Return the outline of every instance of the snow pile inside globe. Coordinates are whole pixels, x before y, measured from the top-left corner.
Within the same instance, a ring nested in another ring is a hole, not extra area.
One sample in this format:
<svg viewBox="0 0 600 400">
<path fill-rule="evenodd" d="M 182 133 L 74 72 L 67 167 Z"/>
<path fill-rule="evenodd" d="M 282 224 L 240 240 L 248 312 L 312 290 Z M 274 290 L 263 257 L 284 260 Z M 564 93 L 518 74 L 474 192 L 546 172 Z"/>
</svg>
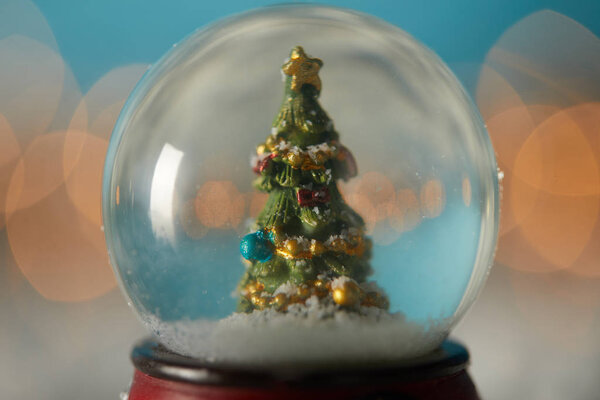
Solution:
<svg viewBox="0 0 600 400">
<path fill-rule="evenodd" d="M 313 6 L 276 6 L 234 17 L 197 32 L 173 48 L 143 78 L 128 101 L 115 128 L 108 152 L 103 193 L 105 231 L 111 259 L 123 291 L 141 319 L 165 346 L 176 352 L 216 363 L 240 364 L 372 362 L 400 360 L 421 355 L 438 347 L 475 298 L 484 281 L 492 261 L 498 225 L 498 188 L 496 164 L 490 142 L 477 111 L 449 69 L 431 52 L 402 31 L 379 20 L 347 10 Z"/>
</svg>

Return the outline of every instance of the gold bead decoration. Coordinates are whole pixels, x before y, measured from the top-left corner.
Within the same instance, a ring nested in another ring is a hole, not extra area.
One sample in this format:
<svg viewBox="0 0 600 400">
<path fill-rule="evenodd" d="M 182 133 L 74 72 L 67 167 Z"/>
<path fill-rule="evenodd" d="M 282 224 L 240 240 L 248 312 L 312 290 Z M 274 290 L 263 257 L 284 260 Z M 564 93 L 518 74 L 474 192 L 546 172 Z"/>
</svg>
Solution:
<svg viewBox="0 0 600 400">
<path fill-rule="evenodd" d="M 269 136 L 266 140 L 265 145 L 268 150 L 272 151 L 274 150 L 276 145 L 277 145 L 277 139 L 272 136 Z"/>
<path fill-rule="evenodd" d="M 361 290 L 357 284 L 352 281 L 348 281 L 350 282 L 345 282 L 341 288 L 337 288 L 333 290 L 332 296 L 335 303 L 342 306 L 349 307 L 355 306 L 359 303 L 360 299 Z"/>
<path fill-rule="evenodd" d="M 339 252 L 345 252 L 348 246 L 347 247 L 347 242 L 340 238 L 336 238 L 330 243 L 329 248 L 334 251 Z"/>
<path fill-rule="evenodd" d="M 345 253 L 349 255 L 356 256 L 360 256 L 364 253 L 365 249 L 365 247 L 362 241 L 362 239 L 359 243 L 354 246 L 350 247 L 351 246 L 346 245 Z"/>
<path fill-rule="evenodd" d="M 311 296 L 311 291 L 309 287 L 303 285 L 297 288 L 297 296 L 303 299 L 307 298 Z"/>
<path fill-rule="evenodd" d="M 274 295 L 265 292 L 265 286 L 261 282 L 253 281 L 246 285 L 244 295 L 252 304 L 257 309 L 264 309 L 267 307 L 272 307 L 279 311 L 286 311 L 288 306 L 294 304 L 304 304 L 312 296 L 316 296 L 321 299 L 331 296 L 334 302 L 339 305 L 345 307 L 357 307 L 359 304 L 366 307 L 376 307 L 382 309 L 389 309 L 389 301 L 387 297 L 379 292 L 375 291 L 366 292 L 353 280 L 346 281 L 342 286 L 332 289 L 332 280 L 329 278 L 311 280 L 310 281 L 297 287 L 295 293 L 291 296 L 281 293 Z"/>
<path fill-rule="evenodd" d="M 310 251 L 313 255 L 318 256 L 325 252 L 327 248 L 322 244 L 324 243 L 314 240 L 311 243 L 310 247 Z"/>
<path fill-rule="evenodd" d="M 288 250 L 291 255 L 295 255 L 298 253 L 299 249 L 299 245 L 297 240 L 295 239 L 288 239 L 285 244 L 285 248 Z"/>
<path fill-rule="evenodd" d="M 325 162 L 327 158 L 326 155 L 321 152 L 319 152 L 315 154 L 315 160 L 314 158 L 315 163 L 320 165 L 325 163 L 323 162 Z"/>
<path fill-rule="evenodd" d="M 315 164 L 312 160 L 308 159 L 305 159 L 305 160 L 301 167 L 302 170 L 321 170 L 326 168 L 322 165 L 319 165 Z"/>
<path fill-rule="evenodd" d="M 318 279 L 312 282 L 312 286 L 316 288 L 317 289 L 323 289 L 327 290 L 327 286 L 325 281 L 320 279 Z"/>
<path fill-rule="evenodd" d="M 269 229 L 269 230 L 272 234 L 275 245 L 278 246 L 281 244 L 282 240 L 283 231 L 281 226 L 274 226 Z"/>
<path fill-rule="evenodd" d="M 250 300 L 254 306 L 258 307 L 262 309 L 263 308 L 267 305 L 269 299 L 257 293 L 255 293 L 250 296 Z"/>
<path fill-rule="evenodd" d="M 250 294 L 258 293 L 263 291 L 264 289 L 264 284 L 261 283 L 257 281 L 253 281 L 246 286 L 246 291 Z"/>
<path fill-rule="evenodd" d="M 278 144 L 283 143 L 285 144 L 285 140 L 281 138 L 276 138 L 270 135 L 263 144 L 257 146 L 257 154 L 263 154 L 268 151 L 274 153 L 274 157 L 287 162 L 292 168 L 306 170 L 325 169 L 325 163 L 330 159 L 336 158 L 338 153 L 338 149 L 329 142 L 329 146 L 327 149 L 309 153 L 308 151 L 295 147 L 293 149 L 289 143 L 285 146 L 278 148 Z"/>
<path fill-rule="evenodd" d="M 347 239 L 337 238 L 326 244 L 313 239 L 308 247 L 301 246 L 296 239 L 290 239 L 286 240 L 282 238 L 280 233 L 275 233 L 274 237 L 274 241 L 276 248 L 275 253 L 287 259 L 310 259 L 315 256 L 319 256 L 328 251 L 343 253 L 353 256 L 361 256 L 369 244 L 368 239 L 366 244 L 361 234 L 355 234 Z"/>
<path fill-rule="evenodd" d="M 290 152 L 288 153 L 287 153 L 286 157 L 292 167 L 297 168 L 298 168 L 303 164 L 304 160 L 304 158 L 299 154 L 294 152 Z"/>
<path fill-rule="evenodd" d="M 278 309 L 281 309 L 287 305 L 288 301 L 288 299 L 286 295 L 282 293 L 280 293 L 271 298 L 270 303 L 270 304 Z"/>
<path fill-rule="evenodd" d="M 318 279 L 314 281 L 313 280 L 312 285 L 314 289 L 314 294 L 315 294 L 320 298 L 326 297 L 329 293 L 329 289 L 325 281 Z"/>
</svg>

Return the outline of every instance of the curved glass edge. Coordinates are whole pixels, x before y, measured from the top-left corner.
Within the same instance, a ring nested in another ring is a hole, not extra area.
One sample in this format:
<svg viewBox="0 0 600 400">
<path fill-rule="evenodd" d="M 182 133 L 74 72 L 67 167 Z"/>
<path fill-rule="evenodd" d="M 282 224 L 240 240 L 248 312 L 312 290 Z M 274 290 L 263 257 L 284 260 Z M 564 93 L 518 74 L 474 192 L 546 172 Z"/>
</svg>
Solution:
<svg viewBox="0 0 600 400">
<path fill-rule="evenodd" d="M 108 221 L 112 206 L 111 200 L 116 194 L 112 186 L 114 162 L 117 158 L 121 142 L 128 123 L 138 106 L 145 98 L 157 77 L 181 56 L 179 44 L 184 43 L 193 37 L 198 37 L 198 41 L 204 35 L 208 36 L 220 26 L 225 25 L 238 15 L 233 15 L 193 31 L 177 42 L 162 56 L 153 64 L 149 66 L 147 70 L 137 83 L 129 95 L 115 123 L 110 139 L 105 159 L 102 180 L 102 215 L 109 260 L 121 292 L 127 300 L 128 305 L 138 311 L 142 311 L 133 301 L 125 289 L 116 258 L 109 248 L 113 235 L 112 228 Z M 141 315 L 136 315 L 141 322 L 146 325 Z M 260 9 L 251 11 L 252 14 Z"/>
<path fill-rule="evenodd" d="M 480 147 L 486 153 L 488 164 L 494 166 L 491 172 L 491 180 L 482 179 L 481 191 L 493 194 L 483 206 L 481 225 L 478 250 L 474 266 L 481 264 L 486 267 L 473 268 L 473 273 L 467 285 L 467 289 L 452 318 L 453 323 L 449 326 L 449 330 L 460 321 L 481 293 L 492 268 L 496 252 L 500 219 L 500 191 L 498 173 L 498 166 L 493 146 L 486 126 L 476 106 L 461 84 L 460 86 L 466 99 L 470 103 L 472 110 L 483 129 L 478 138 Z M 484 229 L 485 225 L 489 229 Z"/>
</svg>

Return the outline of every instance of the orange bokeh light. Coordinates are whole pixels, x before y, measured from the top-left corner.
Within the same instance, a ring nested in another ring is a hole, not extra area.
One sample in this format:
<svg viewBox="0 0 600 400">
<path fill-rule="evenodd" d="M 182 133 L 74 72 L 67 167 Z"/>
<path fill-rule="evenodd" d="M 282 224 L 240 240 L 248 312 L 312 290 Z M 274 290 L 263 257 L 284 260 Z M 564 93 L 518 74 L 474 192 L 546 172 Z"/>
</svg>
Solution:
<svg viewBox="0 0 600 400">
<path fill-rule="evenodd" d="M 18 210 L 32 206 L 56 190 L 65 180 L 65 175 L 63 169 L 63 151 L 65 138 L 69 134 L 65 132 L 54 132 L 36 137 L 27 148 L 17 164 L 10 180 L 6 200 L 6 212 L 7 216 Z M 72 172 L 71 168 L 68 173 Z"/>
<path fill-rule="evenodd" d="M 536 126 L 526 106 L 522 106 L 505 110 L 486 120 L 487 128 L 495 150 L 497 155 L 497 159 L 500 169 L 506 172 L 512 171 L 514 162 L 521 147 Z"/>
<path fill-rule="evenodd" d="M 375 239 L 382 238 L 389 227 L 377 226 L 379 222 L 384 221 L 394 212 L 394 207 L 396 194 L 392 182 L 383 174 L 375 171 L 371 171 L 363 174 L 359 179 L 355 179 L 352 183 L 342 186 L 342 190 L 347 203 L 352 208 L 362 216 L 365 222 L 368 233 L 377 236 Z"/>
<path fill-rule="evenodd" d="M 105 139 L 109 139 L 113 130 L 114 126 L 123 107 L 126 100 L 126 98 L 115 103 L 110 105 L 99 113 L 95 119 L 91 121 L 88 131 L 92 134 Z"/>
<path fill-rule="evenodd" d="M 395 202 L 395 190 L 391 181 L 382 173 L 371 171 L 362 175 L 360 180 L 355 187 L 355 194 L 365 200 L 372 205 L 373 209 L 369 218 L 373 218 L 373 223 L 384 219 L 389 215 L 389 206 Z M 357 207 L 356 210 L 362 211 L 362 207 Z"/>
<path fill-rule="evenodd" d="M 597 157 L 579 126 L 571 117 L 567 111 L 562 111 L 549 118 L 537 127 L 524 144 L 515 161 L 513 185 L 510 186 L 507 200 L 511 204 L 524 236 L 534 249 L 538 251 L 541 257 L 549 262 L 548 270 L 571 267 L 581 254 L 588 244 L 597 221 L 600 205 L 600 178 Z M 533 206 L 529 205 L 523 210 L 524 199 L 531 192 L 536 192 Z"/>
<path fill-rule="evenodd" d="M 28 208 L 17 210 L 7 222 L 7 236 L 15 261 L 27 279 L 40 294 L 50 300 L 69 302 L 85 301 L 100 296 L 114 287 L 116 283 L 110 267 L 104 241 L 104 234 L 98 226 L 78 217 L 78 212 L 70 202 L 64 185 Z"/>
<path fill-rule="evenodd" d="M 462 183 L 462 194 L 463 202 L 467 208 L 468 207 L 469 207 L 471 203 L 472 197 L 472 190 L 471 183 L 468 177 L 464 176 Z"/>
<path fill-rule="evenodd" d="M 495 261 L 512 269 L 520 271 L 537 273 L 548 272 L 560 269 L 560 267 L 553 264 L 541 256 L 537 249 L 533 248 L 523 234 L 521 227 L 518 226 L 499 238 L 496 252 Z"/>
<path fill-rule="evenodd" d="M 0 109 L 11 125 L 21 146 L 26 147 L 34 138 L 45 133 L 53 120 L 61 99 L 65 70 L 65 65 L 61 56 L 52 49 L 33 39 L 16 34 L 0 40 L 0 57 L 2 64 L 0 71 L 0 85 L 2 92 L 0 99 Z"/>
<path fill-rule="evenodd" d="M 494 116 L 507 110 L 524 107 L 524 103 L 517 92 L 505 78 L 488 65 L 484 64 L 481 69 L 477 86 L 476 95 L 476 102 L 481 114 L 485 121 L 489 121 Z"/>
<path fill-rule="evenodd" d="M 494 69 L 510 82 L 512 86 L 519 89 L 519 95 L 526 104 L 543 104 L 556 106 L 562 108 L 599 98 L 600 94 L 597 67 L 600 63 L 600 39 L 582 25 L 567 16 L 548 10 L 542 10 L 524 18 L 506 30 L 491 49 L 486 57 L 486 64 Z"/>
<path fill-rule="evenodd" d="M 521 20 L 506 31 L 488 53 L 477 87 L 477 102 L 485 118 L 497 155 L 499 167 L 505 173 L 500 232 L 497 259 L 514 269 L 536 272 L 548 272 L 563 268 L 582 276 L 600 276 L 600 252 L 600 229 L 598 220 L 600 205 L 600 109 L 597 103 L 582 103 L 599 97 L 600 89 L 595 70 L 588 66 L 600 63 L 600 40 L 578 23 L 567 17 L 551 11 L 541 11 Z M 559 31 L 561 40 L 551 40 L 557 37 Z"/>
<path fill-rule="evenodd" d="M 102 176 L 105 156 L 108 146 L 108 142 L 103 139 L 87 134 L 82 148 L 78 163 L 76 164 L 66 182 L 66 186 L 69 197 L 78 210 L 91 222 L 99 227 L 102 225 L 102 214 L 101 210 L 102 206 Z"/>
<path fill-rule="evenodd" d="M 540 256 L 551 263 L 550 269 L 570 267 L 579 256 L 588 243 L 597 220 L 600 204 L 596 196 L 584 196 L 578 197 L 553 195 L 545 192 L 540 192 L 533 210 L 523 221 L 520 227 L 523 235 L 532 247 L 537 250 Z M 522 269 L 528 269 L 524 265 Z"/>
<path fill-rule="evenodd" d="M 590 146 L 593 151 L 596 162 L 600 165 L 600 104 L 599 102 L 581 104 L 564 110 L 572 120 L 576 122 L 582 133 L 586 138 Z M 600 218 L 597 218 L 589 240 L 587 244 L 577 259 L 570 268 L 569 271 L 577 275 L 596 278 L 600 277 Z M 598 200 L 600 202 L 600 196 L 597 196 Z"/>
<path fill-rule="evenodd" d="M 362 216 L 365 222 L 367 232 L 377 244 L 386 245 L 395 241 L 402 233 L 413 229 L 420 224 L 422 217 L 422 206 L 417 195 L 411 188 L 403 188 L 396 191 L 392 182 L 387 176 L 378 172 L 367 172 L 359 178 L 348 184 L 341 184 L 339 189 L 343 192 L 346 203 Z M 437 212 L 435 201 L 440 201 L 435 199 L 436 195 L 435 190 L 439 190 L 436 196 L 440 196 L 439 187 L 435 188 L 430 184 L 429 188 L 425 189 L 427 198 L 430 203 L 431 211 Z"/>
<path fill-rule="evenodd" d="M 578 124 L 570 116 L 566 110 L 555 114 L 538 126 L 529 136 L 521 148 L 515 161 L 513 173 L 527 184 L 531 186 L 552 194 L 572 196 L 600 195 L 600 178 L 597 161 L 593 150 Z"/>
<path fill-rule="evenodd" d="M 236 229 L 242 221 L 245 209 L 245 201 L 244 196 L 240 193 L 235 185 L 230 181 L 206 181 L 198 191 L 195 201 L 195 212 L 198 219 L 203 225 L 209 228 L 219 228 L 224 229 L 231 228 Z"/>
<path fill-rule="evenodd" d="M 20 147 L 10 125 L 4 116 L 0 113 L 0 149 L 2 149 L 0 152 L 0 229 L 5 225 L 5 201 L 8 188 L 10 182 L 10 178 L 12 174 L 16 163 L 20 155 Z"/>
<path fill-rule="evenodd" d="M 393 207 L 394 212 L 391 217 L 391 225 L 399 232 L 406 232 L 415 228 L 420 224 L 422 216 L 421 215 L 421 209 L 418 198 L 414 191 L 408 188 L 398 190 L 396 197 L 396 201 L 394 209 Z"/>
<path fill-rule="evenodd" d="M 3 149 L 0 152 L 0 168 L 4 166 L 13 162 L 20 154 L 20 148 L 19 144 L 7 119 L 0 113 L 0 149 Z"/>
<path fill-rule="evenodd" d="M 495 149 L 499 168 L 503 171 L 504 177 L 502 182 L 503 188 L 520 192 L 522 188 L 525 194 L 515 198 L 519 203 L 521 218 L 525 217 L 535 204 L 537 190 L 532 191 L 527 187 L 521 187 L 525 183 L 513 174 L 515 161 L 524 144 L 539 123 L 555 113 L 558 109 L 554 107 L 534 105 L 512 108 L 495 115 L 487 121 L 487 127 Z M 520 224 L 520 220 L 515 215 L 512 203 L 504 199 L 501 204 L 500 237 Z"/>
<path fill-rule="evenodd" d="M 363 219 L 365 223 L 367 232 L 370 234 L 373 231 L 378 220 L 377 217 L 380 213 L 367 196 L 359 193 L 352 192 L 344 196 L 346 201 L 349 206 L 357 212 L 358 212 Z"/>
<path fill-rule="evenodd" d="M 267 193 L 255 192 L 249 194 L 250 198 L 250 202 L 249 211 L 251 218 L 256 218 L 263 209 L 266 203 L 269 196 Z"/>
<path fill-rule="evenodd" d="M 103 167 L 109 139 L 121 109 L 130 91 L 148 67 L 139 63 L 113 69 L 102 77 L 85 95 L 72 116 L 64 142 L 63 161 L 64 177 L 67 184 L 67 192 L 71 200 L 82 214 L 90 221 L 98 226 L 102 225 L 101 210 L 101 192 Z"/>
<path fill-rule="evenodd" d="M 85 95 L 73 115 L 68 129 L 84 131 L 107 140 L 109 139 L 116 121 L 124 103 L 136 84 L 146 71 L 148 67 L 146 64 L 130 64 L 113 69 L 100 78 Z"/>
<path fill-rule="evenodd" d="M 420 193 L 421 211 L 424 217 L 431 218 L 438 217 L 443 211 L 445 204 L 445 192 L 444 187 L 441 181 L 437 179 L 431 179 L 422 186 Z"/>
</svg>

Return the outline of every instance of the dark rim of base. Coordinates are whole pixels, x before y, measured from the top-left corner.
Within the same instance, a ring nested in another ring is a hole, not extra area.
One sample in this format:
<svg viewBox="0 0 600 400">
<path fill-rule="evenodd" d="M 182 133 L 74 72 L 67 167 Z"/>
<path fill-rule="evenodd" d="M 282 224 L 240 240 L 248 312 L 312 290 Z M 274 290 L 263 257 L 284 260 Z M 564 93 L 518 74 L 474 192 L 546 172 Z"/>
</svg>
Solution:
<svg viewBox="0 0 600 400">
<path fill-rule="evenodd" d="M 161 379 L 184 382 L 199 385 L 207 385 L 249 387 L 268 387 L 277 384 L 285 384 L 289 386 L 318 387 L 344 386 L 396 382 L 418 382 L 453 375 L 465 369 L 469 361 L 468 351 L 461 344 L 447 340 L 439 348 L 425 356 L 396 363 L 385 363 L 359 364 L 351 366 L 333 365 L 309 365 L 301 366 L 288 364 L 265 366 L 244 366 L 212 364 L 203 360 L 186 357 L 170 351 L 153 339 L 145 339 L 138 343 L 132 351 L 131 358 L 135 367 L 144 374 Z"/>
</svg>

